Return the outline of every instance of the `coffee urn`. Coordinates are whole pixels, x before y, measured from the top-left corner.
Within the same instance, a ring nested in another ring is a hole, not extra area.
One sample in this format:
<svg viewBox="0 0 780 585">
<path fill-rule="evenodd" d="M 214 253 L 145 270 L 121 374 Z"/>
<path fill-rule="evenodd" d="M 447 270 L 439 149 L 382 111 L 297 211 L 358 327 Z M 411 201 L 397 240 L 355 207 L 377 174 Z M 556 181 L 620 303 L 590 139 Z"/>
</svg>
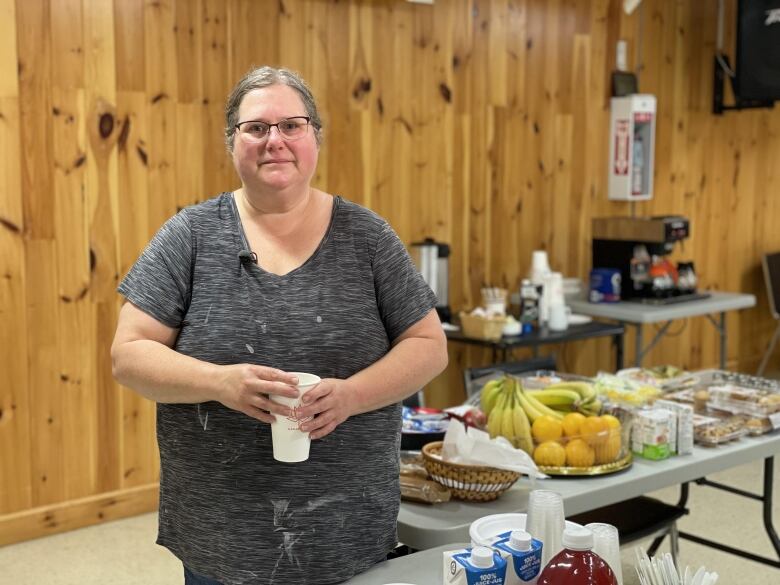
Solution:
<svg viewBox="0 0 780 585">
<path fill-rule="evenodd" d="M 448 294 L 449 276 L 449 262 L 450 248 L 448 244 L 437 242 L 432 238 L 426 237 L 423 241 L 411 243 L 411 256 L 416 266 L 436 296 L 437 300 L 436 310 L 442 322 L 449 322 L 451 317 Z"/>
</svg>

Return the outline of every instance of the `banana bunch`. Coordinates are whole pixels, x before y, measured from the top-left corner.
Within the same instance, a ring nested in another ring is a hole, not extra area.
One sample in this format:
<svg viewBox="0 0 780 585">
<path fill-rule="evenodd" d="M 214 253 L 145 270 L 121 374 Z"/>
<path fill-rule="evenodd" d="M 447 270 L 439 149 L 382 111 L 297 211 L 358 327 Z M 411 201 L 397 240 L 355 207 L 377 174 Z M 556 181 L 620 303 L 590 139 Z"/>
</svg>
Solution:
<svg viewBox="0 0 780 585">
<path fill-rule="evenodd" d="M 518 381 L 511 377 L 505 376 L 501 379 L 488 382 L 482 389 L 480 399 L 480 407 L 488 417 L 487 428 L 491 438 L 502 436 L 511 442 L 514 447 L 519 448 L 530 454 L 533 454 L 533 441 L 531 433 L 531 424 L 525 410 L 519 401 L 519 394 L 522 390 Z"/>
<path fill-rule="evenodd" d="M 506 377 L 501 377 L 503 378 L 491 380 L 482 387 L 480 394 L 480 408 L 486 416 L 489 416 L 491 412 L 496 405 L 500 396 L 505 392 L 505 385 Z"/>
<path fill-rule="evenodd" d="M 483 387 L 480 398 L 481 407 L 488 417 L 487 429 L 491 437 L 502 436 L 508 439 L 516 448 L 520 448 L 532 455 L 533 449 L 533 441 L 531 431 L 531 424 L 537 419 L 544 416 L 549 416 L 559 420 L 563 419 L 564 413 L 549 406 L 540 401 L 530 392 L 525 390 L 518 379 L 510 376 L 506 376 L 500 379 L 489 382 Z"/>
<path fill-rule="evenodd" d="M 549 386 L 541 390 L 530 390 L 525 392 L 542 404 L 557 411 L 566 412 L 577 411 L 587 416 L 594 416 L 600 413 L 602 404 L 593 385 L 586 382 L 570 381 L 564 381 Z"/>
</svg>

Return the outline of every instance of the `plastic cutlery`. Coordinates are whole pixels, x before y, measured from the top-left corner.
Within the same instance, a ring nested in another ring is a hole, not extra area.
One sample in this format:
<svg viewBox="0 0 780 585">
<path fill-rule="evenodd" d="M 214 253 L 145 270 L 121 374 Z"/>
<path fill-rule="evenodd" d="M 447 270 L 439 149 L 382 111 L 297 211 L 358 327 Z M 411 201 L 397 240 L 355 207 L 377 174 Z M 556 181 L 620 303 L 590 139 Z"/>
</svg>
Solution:
<svg viewBox="0 0 780 585">
<path fill-rule="evenodd" d="M 696 572 L 694 576 L 692 581 L 692 585 L 702 585 L 702 582 L 704 577 L 705 571 L 705 569 L 702 565 Z"/>
<path fill-rule="evenodd" d="M 662 572 L 661 565 L 657 561 L 657 559 L 653 556 L 653 571 L 655 571 L 655 582 L 659 585 L 667 585 Z"/>
<path fill-rule="evenodd" d="M 674 561 L 670 553 L 665 553 L 664 557 L 663 557 L 667 567 L 670 578 L 670 585 L 680 585 L 680 579 L 681 579 L 678 568 L 675 566 Z"/>
</svg>

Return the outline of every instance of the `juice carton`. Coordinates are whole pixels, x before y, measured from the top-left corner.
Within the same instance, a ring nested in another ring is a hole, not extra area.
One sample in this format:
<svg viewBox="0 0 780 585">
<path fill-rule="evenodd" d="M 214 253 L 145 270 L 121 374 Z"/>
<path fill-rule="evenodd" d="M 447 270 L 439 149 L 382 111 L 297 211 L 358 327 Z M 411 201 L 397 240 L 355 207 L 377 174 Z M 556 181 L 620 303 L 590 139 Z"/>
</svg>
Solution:
<svg viewBox="0 0 780 585">
<path fill-rule="evenodd" d="M 502 556 L 507 562 L 507 568 L 506 585 L 533 585 L 537 583 L 538 576 L 541 571 L 542 549 L 543 545 L 541 541 L 532 538 L 530 534 L 524 530 L 516 530 L 509 533 L 505 533 L 503 538 L 492 545 Z"/>
<path fill-rule="evenodd" d="M 665 400 L 658 400 L 654 403 L 654 407 L 659 407 L 671 411 L 676 419 L 676 453 L 679 455 L 691 454 L 693 451 L 694 440 L 693 423 L 693 417 L 694 409 L 692 405 Z"/>
<path fill-rule="evenodd" d="M 506 585 L 507 562 L 498 552 L 488 547 L 476 546 L 476 547 L 450 551 L 444 551 L 443 556 L 443 585 Z"/>
<path fill-rule="evenodd" d="M 644 409 L 637 412 L 635 418 L 632 430 L 632 451 L 638 455 L 647 459 L 658 460 L 668 458 L 670 454 L 670 445 L 672 413 L 664 409 Z"/>
</svg>

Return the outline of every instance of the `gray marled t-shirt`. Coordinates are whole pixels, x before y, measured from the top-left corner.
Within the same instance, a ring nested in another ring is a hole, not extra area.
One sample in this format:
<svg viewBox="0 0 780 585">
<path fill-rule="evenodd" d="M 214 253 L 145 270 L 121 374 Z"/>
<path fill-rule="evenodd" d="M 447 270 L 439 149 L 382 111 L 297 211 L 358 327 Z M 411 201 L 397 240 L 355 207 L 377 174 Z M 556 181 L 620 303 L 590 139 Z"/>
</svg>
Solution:
<svg viewBox="0 0 780 585">
<path fill-rule="evenodd" d="M 273 460 L 270 426 L 212 401 L 201 404 L 157 404 L 157 427 L 161 461 L 159 540 L 195 572 L 231 584 L 330 584 L 340 582 L 384 559 L 396 542 L 396 522 L 399 503 L 398 451 L 401 421 L 399 404 L 349 418 L 324 439 L 313 441 L 308 461 L 289 465 Z M 435 307 L 435 297 L 413 265 L 403 245 L 390 226 L 375 213 L 336 196 L 331 223 L 319 247 L 303 265 L 284 276 L 272 274 L 237 255 L 248 247 L 232 194 L 225 193 L 198 205 L 184 209 L 161 228 L 118 288 L 126 298 L 164 324 L 181 330 L 174 349 L 199 359 L 218 364 L 250 363 L 344 379 L 371 365 L 388 352 L 394 339 Z"/>
</svg>

